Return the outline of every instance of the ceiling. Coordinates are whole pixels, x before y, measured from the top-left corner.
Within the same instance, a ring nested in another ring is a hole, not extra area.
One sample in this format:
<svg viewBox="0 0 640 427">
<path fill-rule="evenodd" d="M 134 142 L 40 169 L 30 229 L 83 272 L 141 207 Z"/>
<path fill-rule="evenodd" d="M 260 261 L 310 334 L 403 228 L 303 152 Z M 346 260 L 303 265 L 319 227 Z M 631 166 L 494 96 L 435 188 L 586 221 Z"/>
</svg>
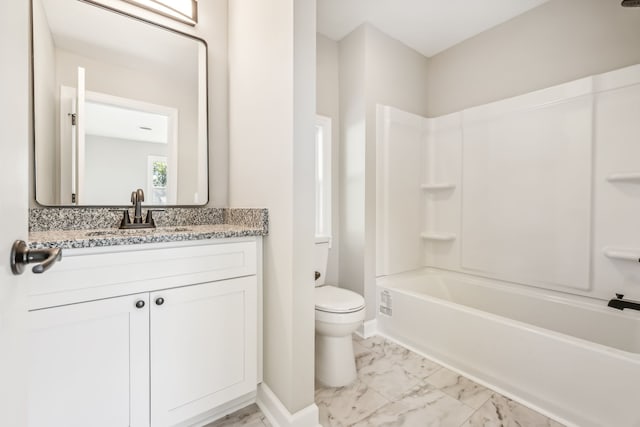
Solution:
<svg viewBox="0 0 640 427">
<path fill-rule="evenodd" d="M 334 40 L 339 40 L 363 23 L 368 22 L 385 33 L 428 57 L 432 56 L 460 42 L 508 20 L 544 3 L 549 0 L 371 0 L 317 0 L 317 26 L 318 32 Z"/>
</svg>

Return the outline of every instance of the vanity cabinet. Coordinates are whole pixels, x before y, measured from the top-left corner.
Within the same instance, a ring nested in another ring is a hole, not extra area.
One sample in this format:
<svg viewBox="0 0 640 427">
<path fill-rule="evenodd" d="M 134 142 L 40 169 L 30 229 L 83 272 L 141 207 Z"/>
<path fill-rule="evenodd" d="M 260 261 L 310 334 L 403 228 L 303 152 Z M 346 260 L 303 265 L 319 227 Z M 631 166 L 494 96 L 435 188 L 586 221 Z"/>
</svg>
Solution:
<svg viewBox="0 0 640 427">
<path fill-rule="evenodd" d="M 81 303 L 39 310 L 29 313 L 31 328 L 29 343 L 28 422 L 30 427 L 59 426 L 93 426 L 97 427 L 138 426 L 149 426 L 149 329 L 148 294 L 140 294 Z M 146 306 L 142 309 L 135 308 L 136 301 L 142 301 Z"/>
<path fill-rule="evenodd" d="M 245 241 L 225 243 L 186 245 L 167 248 L 158 243 L 147 250 L 127 250 L 115 252 L 75 250 L 52 270 L 48 281 L 43 274 L 31 284 L 29 408 L 29 426 L 100 427 L 185 426 L 210 416 L 227 403 L 255 392 L 258 381 L 260 312 L 259 250 L 260 238 Z M 105 288 L 122 289 L 124 284 L 131 294 L 105 296 Z M 135 280 L 124 283 L 121 269 L 135 270 Z M 67 303 L 56 289 L 65 288 Z M 171 262 L 178 263 L 171 269 L 162 268 Z M 157 260 L 151 261 L 148 251 L 152 251 Z M 57 303 L 47 307 L 47 298 Z M 95 300 L 90 297 L 92 293 L 101 297 Z M 49 290 L 42 288 L 49 281 Z M 92 273 L 103 270 L 104 275 Z M 119 266 L 123 259 L 129 262 Z"/>
<path fill-rule="evenodd" d="M 155 292 L 151 294 L 150 321 L 150 348 L 151 422 L 154 427 L 173 426 L 255 389 L 257 371 L 256 351 L 257 341 L 256 328 L 246 325 L 256 325 L 257 314 L 255 276 Z"/>
</svg>

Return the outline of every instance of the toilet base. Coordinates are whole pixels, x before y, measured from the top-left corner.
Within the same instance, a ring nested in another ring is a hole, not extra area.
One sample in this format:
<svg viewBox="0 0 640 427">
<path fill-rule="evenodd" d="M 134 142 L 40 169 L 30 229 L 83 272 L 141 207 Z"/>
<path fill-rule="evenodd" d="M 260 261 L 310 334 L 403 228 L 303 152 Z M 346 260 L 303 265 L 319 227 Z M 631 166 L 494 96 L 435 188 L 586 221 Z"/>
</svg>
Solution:
<svg viewBox="0 0 640 427">
<path fill-rule="evenodd" d="M 316 381 L 325 386 L 334 387 L 340 387 L 348 385 L 354 381 L 357 376 L 355 359 L 351 334 L 339 337 L 323 335 L 316 333 L 315 342 L 316 347 L 315 352 L 316 357 L 315 364 L 315 375 Z"/>
</svg>

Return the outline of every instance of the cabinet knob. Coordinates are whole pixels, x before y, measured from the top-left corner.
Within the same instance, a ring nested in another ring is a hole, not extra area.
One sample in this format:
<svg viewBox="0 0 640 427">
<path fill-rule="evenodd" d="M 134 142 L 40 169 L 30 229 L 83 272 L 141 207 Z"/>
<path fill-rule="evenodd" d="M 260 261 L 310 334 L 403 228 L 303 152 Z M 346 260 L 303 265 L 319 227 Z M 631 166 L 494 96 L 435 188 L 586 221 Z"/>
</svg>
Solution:
<svg viewBox="0 0 640 427">
<path fill-rule="evenodd" d="M 160 297 L 158 297 L 155 301 L 156 305 L 160 306 L 161 305 L 165 302 L 164 298 Z"/>
<path fill-rule="evenodd" d="M 136 301 L 135 306 L 140 309 L 141 307 L 142 309 L 145 305 L 145 301 L 141 300 L 137 300 L 139 301 Z"/>
</svg>

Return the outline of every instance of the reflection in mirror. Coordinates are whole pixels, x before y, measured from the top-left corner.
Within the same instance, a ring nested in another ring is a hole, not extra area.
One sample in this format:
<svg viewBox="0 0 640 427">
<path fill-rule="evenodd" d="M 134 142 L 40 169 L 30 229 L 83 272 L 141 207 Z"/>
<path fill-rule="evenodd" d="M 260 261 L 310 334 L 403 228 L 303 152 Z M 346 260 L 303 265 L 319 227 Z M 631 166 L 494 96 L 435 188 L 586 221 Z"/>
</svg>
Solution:
<svg viewBox="0 0 640 427">
<path fill-rule="evenodd" d="M 87 1 L 75 0 L 33 0 L 33 41 L 34 119 L 36 200 L 43 205 L 121 206 L 128 204 L 132 189 L 143 188 L 147 196 L 146 205 L 205 205 L 208 198 L 207 144 L 207 93 L 206 44 L 201 40 L 115 12 Z"/>
<path fill-rule="evenodd" d="M 197 4 L 196 0 L 123 0 L 135 5 L 182 22 L 194 26 L 197 21 Z"/>
</svg>

